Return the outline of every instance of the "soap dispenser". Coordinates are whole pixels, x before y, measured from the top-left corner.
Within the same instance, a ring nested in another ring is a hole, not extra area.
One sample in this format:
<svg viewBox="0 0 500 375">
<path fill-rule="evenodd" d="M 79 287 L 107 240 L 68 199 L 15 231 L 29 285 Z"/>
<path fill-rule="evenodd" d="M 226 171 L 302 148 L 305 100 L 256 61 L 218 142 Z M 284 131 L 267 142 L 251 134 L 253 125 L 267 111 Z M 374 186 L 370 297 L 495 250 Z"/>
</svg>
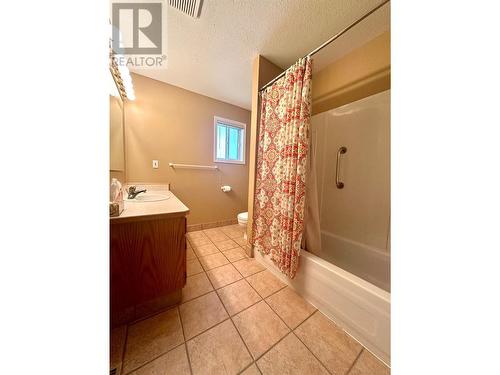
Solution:
<svg viewBox="0 0 500 375">
<path fill-rule="evenodd" d="M 120 182 L 116 178 L 112 178 L 110 189 L 110 200 L 109 198 L 110 216 L 112 217 L 119 216 L 123 210 L 124 206 L 122 186 Z"/>
</svg>

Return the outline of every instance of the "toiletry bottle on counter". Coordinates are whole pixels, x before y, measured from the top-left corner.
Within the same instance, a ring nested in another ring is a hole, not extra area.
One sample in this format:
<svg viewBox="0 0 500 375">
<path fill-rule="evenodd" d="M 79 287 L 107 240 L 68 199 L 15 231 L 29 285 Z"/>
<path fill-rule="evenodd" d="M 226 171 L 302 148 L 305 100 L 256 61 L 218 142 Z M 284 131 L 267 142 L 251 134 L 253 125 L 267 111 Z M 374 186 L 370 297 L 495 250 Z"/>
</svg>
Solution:
<svg viewBox="0 0 500 375">
<path fill-rule="evenodd" d="M 123 196 L 122 186 L 120 182 L 116 178 L 112 178 L 110 189 L 110 198 L 109 202 L 110 210 L 110 216 L 119 216 L 124 209 Z"/>
</svg>

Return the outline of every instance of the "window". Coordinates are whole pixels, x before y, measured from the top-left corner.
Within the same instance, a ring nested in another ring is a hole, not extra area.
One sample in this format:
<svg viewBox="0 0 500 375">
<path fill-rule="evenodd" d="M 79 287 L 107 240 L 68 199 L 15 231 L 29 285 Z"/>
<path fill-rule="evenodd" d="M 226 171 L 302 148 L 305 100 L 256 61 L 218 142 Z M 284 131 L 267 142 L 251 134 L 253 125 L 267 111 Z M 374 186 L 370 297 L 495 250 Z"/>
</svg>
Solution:
<svg viewBox="0 0 500 375">
<path fill-rule="evenodd" d="M 234 163 L 239 164 L 245 164 L 245 156 L 246 124 L 231 120 L 224 119 L 219 117 L 214 117 L 214 162 Z"/>
</svg>

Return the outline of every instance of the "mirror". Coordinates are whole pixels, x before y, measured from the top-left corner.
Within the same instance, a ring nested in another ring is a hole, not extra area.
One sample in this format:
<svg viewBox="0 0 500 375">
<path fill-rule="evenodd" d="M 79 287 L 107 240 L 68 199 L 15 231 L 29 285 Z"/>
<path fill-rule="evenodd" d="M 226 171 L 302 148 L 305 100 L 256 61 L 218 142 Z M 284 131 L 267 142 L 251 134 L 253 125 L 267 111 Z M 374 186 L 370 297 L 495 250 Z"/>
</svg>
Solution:
<svg viewBox="0 0 500 375">
<path fill-rule="evenodd" d="M 117 177 L 123 184 L 125 181 L 125 167 L 124 144 L 124 125 L 123 102 L 120 96 L 109 95 L 110 125 L 110 178 Z"/>
</svg>

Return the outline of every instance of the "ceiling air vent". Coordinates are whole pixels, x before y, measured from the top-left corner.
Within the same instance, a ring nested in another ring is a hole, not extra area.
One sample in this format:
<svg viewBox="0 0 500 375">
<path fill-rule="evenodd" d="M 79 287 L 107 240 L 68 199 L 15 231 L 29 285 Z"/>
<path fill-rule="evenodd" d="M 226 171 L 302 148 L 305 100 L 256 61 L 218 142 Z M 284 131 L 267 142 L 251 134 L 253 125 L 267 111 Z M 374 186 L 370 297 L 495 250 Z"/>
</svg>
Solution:
<svg viewBox="0 0 500 375">
<path fill-rule="evenodd" d="M 169 0 L 169 4 L 173 7 L 190 16 L 194 18 L 198 18 L 200 14 L 202 4 L 203 0 Z"/>
</svg>

